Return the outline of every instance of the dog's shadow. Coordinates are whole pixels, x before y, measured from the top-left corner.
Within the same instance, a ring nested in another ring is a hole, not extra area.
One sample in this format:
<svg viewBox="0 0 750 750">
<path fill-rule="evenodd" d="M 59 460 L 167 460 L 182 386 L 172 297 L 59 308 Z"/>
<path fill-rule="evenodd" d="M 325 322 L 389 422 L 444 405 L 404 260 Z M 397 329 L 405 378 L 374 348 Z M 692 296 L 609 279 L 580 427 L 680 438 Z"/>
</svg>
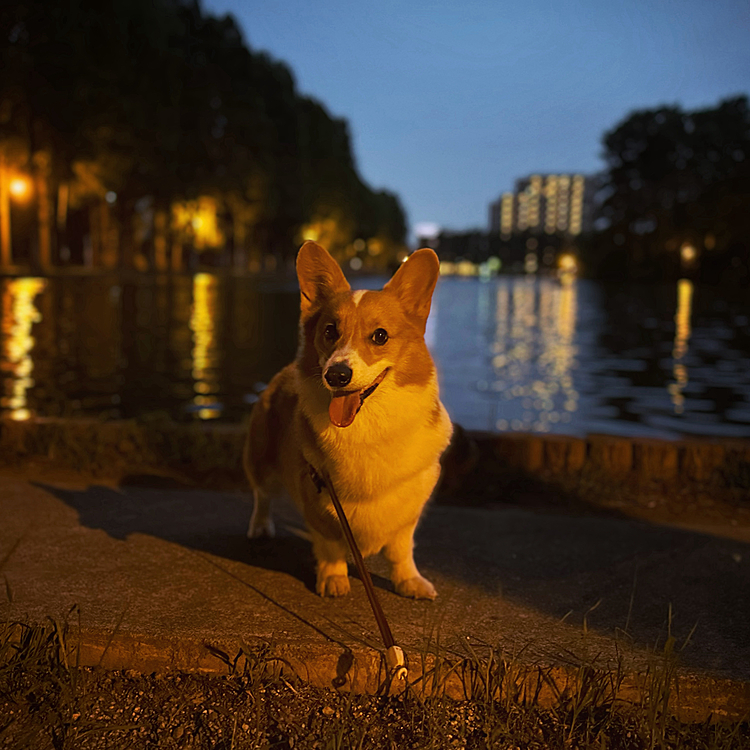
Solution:
<svg viewBox="0 0 750 750">
<path fill-rule="evenodd" d="M 139 477 L 125 478 L 117 489 L 101 485 L 91 485 L 82 490 L 62 488 L 40 482 L 36 485 L 60 500 L 78 513 L 80 524 L 86 528 L 102 530 L 115 539 L 125 541 L 133 534 L 141 534 L 157 538 L 195 550 L 253 566 L 285 573 L 298 579 L 313 591 L 315 586 L 315 566 L 310 543 L 295 532 L 301 525 L 286 506 L 281 509 L 283 517 L 276 516 L 277 535 L 273 538 L 248 539 L 245 534 L 252 509 L 252 503 L 248 494 L 191 490 L 172 482 L 151 480 L 146 483 Z"/>
<path fill-rule="evenodd" d="M 102 530 L 114 539 L 125 541 L 134 534 L 150 536 L 194 550 L 255 567 L 287 574 L 302 582 L 308 590 L 315 593 L 315 561 L 303 521 L 290 501 L 277 503 L 273 507 L 276 536 L 248 539 L 246 532 L 252 510 L 252 501 L 249 493 L 213 492 L 209 490 L 193 490 L 174 481 L 156 477 L 132 476 L 124 478 L 117 488 L 93 484 L 81 490 L 62 488 L 44 483 L 33 483 L 76 511 L 81 525 L 87 528 Z M 372 573 L 373 582 L 380 588 L 392 590 L 391 581 Z M 350 565 L 350 575 L 358 577 L 356 570 Z"/>
</svg>

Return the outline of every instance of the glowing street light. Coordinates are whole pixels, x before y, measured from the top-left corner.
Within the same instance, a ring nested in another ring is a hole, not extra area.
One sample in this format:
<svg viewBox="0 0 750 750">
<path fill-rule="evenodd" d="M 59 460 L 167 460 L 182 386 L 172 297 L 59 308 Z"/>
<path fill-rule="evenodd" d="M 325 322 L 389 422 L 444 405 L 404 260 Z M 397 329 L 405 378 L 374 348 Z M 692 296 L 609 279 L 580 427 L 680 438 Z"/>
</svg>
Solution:
<svg viewBox="0 0 750 750">
<path fill-rule="evenodd" d="M 4 157 L 4 154 L 0 150 L 0 268 L 8 268 L 12 262 L 11 231 L 11 198 L 22 202 L 31 195 L 31 180 L 20 174 L 11 172 Z"/>
<path fill-rule="evenodd" d="M 25 200 L 31 195 L 31 181 L 27 178 L 23 176 L 16 176 L 11 178 L 8 185 L 9 191 L 12 197 L 18 200 Z"/>
<path fill-rule="evenodd" d="M 565 285 L 570 285 L 577 275 L 579 270 L 576 256 L 571 253 L 563 253 L 558 258 L 558 279 Z"/>
<path fill-rule="evenodd" d="M 681 245 L 680 252 L 681 260 L 686 264 L 690 264 L 696 259 L 697 255 L 697 251 L 694 245 L 688 242 L 686 242 Z"/>
<path fill-rule="evenodd" d="M 576 273 L 578 268 L 576 257 L 570 253 L 562 253 L 558 259 L 558 266 L 561 272 Z"/>
</svg>

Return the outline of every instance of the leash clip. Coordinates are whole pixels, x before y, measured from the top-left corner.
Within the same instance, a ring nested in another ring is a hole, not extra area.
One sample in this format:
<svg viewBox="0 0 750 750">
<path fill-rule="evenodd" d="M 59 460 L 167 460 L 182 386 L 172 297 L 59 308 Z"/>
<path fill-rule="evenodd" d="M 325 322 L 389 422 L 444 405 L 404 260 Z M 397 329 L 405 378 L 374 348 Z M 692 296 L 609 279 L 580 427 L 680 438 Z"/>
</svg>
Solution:
<svg viewBox="0 0 750 750">
<path fill-rule="evenodd" d="M 312 465 L 308 463 L 309 474 L 312 481 L 319 495 L 321 493 L 325 486 L 325 484 L 322 479 L 318 473 Z"/>
</svg>

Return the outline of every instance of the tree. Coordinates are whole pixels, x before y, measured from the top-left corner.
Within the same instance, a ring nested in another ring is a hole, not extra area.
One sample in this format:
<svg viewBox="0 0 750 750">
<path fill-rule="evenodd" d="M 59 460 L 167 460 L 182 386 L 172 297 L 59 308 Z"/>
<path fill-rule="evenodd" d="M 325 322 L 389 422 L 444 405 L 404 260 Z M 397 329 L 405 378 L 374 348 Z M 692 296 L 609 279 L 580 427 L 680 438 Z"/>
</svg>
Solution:
<svg viewBox="0 0 750 750">
<path fill-rule="evenodd" d="M 0 7 L 0 146 L 3 165 L 12 158 L 37 175 L 38 247 L 52 246 L 52 216 L 58 216 L 57 237 L 64 244 L 67 209 L 88 215 L 87 221 L 75 223 L 108 244 L 103 227 L 115 227 L 125 266 L 136 260 L 134 218 L 152 214 L 151 251 L 163 268 L 171 236 L 173 248 L 190 241 L 191 221 L 170 224 L 174 204 L 197 206 L 201 198 L 210 198 L 237 257 L 257 260 L 261 252 L 289 257 L 303 227 L 317 221 L 335 222 L 337 243 L 349 244 L 355 237 L 380 235 L 403 244 L 406 222 L 396 198 L 372 191 L 357 173 L 346 122 L 330 116 L 323 106 L 299 94 L 288 66 L 249 48 L 232 16 L 219 18 L 203 12 L 197 0 L 12 0 Z"/>
<path fill-rule="evenodd" d="M 747 248 L 748 236 L 742 227 L 748 208 L 748 164 L 750 160 L 750 109 L 746 96 L 723 100 L 716 107 L 686 112 L 676 106 L 635 112 L 603 136 L 604 154 L 608 167 L 600 218 L 607 224 L 604 240 L 621 249 L 620 254 L 631 275 L 662 275 L 680 270 L 679 249 L 687 243 L 697 248 L 707 269 L 731 260 L 723 255 L 739 245 Z"/>
</svg>

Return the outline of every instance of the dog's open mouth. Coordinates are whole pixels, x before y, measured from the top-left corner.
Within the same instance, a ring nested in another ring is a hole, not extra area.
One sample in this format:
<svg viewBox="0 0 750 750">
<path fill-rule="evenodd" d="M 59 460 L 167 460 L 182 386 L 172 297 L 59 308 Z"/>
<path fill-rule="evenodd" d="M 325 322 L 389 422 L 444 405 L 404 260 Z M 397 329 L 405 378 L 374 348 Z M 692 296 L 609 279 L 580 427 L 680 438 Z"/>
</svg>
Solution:
<svg viewBox="0 0 750 750">
<path fill-rule="evenodd" d="M 352 424 L 366 398 L 368 398 L 377 388 L 383 380 L 390 368 L 386 368 L 370 385 L 363 389 L 356 391 L 346 392 L 333 394 L 331 400 L 329 407 L 329 416 L 332 423 L 338 427 L 346 427 Z"/>
</svg>

